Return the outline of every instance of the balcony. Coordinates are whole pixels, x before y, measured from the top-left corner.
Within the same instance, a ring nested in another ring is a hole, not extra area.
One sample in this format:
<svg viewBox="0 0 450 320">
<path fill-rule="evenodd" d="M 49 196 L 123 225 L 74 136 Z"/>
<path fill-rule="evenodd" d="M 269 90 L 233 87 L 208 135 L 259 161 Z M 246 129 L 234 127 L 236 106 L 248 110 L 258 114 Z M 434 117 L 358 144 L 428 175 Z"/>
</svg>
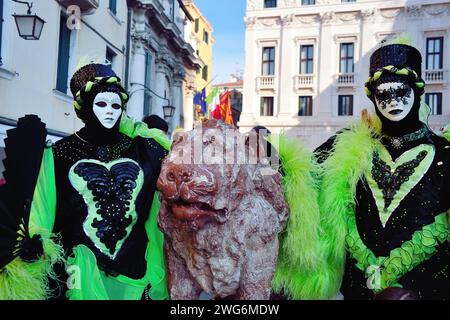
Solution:
<svg viewBox="0 0 450 320">
<path fill-rule="evenodd" d="M 263 76 L 257 77 L 256 82 L 257 90 L 271 90 L 275 91 L 276 89 L 276 79 L 274 75 L 269 75 L 271 76 Z"/>
<path fill-rule="evenodd" d="M 72 5 L 77 5 L 80 9 L 82 14 L 91 14 L 97 10 L 99 6 L 99 0 L 58 0 L 59 3 L 66 8 Z"/>
<path fill-rule="evenodd" d="M 303 89 L 307 88 L 312 89 L 314 86 L 314 78 L 315 78 L 314 74 L 303 74 L 299 75 L 296 75 L 294 79 L 295 87 L 297 89 Z"/>
<path fill-rule="evenodd" d="M 426 84 L 441 84 L 445 82 L 445 76 L 446 70 L 439 69 L 437 70 L 426 70 L 425 73 L 425 77 L 424 79 Z"/>
<path fill-rule="evenodd" d="M 355 74 L 353 73 L 346 73 L 344 74 L 338 74 L 337 79 L 337 86 L 340 87 L 351 87 L 355 86 Z"/>
</svg>

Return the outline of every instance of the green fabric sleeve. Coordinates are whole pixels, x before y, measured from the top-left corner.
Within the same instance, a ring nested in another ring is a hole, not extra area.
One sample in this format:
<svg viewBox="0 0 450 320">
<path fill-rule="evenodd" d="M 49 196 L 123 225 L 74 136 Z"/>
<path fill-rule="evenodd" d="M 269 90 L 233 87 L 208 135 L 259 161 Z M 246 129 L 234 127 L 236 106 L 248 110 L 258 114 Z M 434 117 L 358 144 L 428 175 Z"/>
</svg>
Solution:
<svg viewBox="0 0 450 320">
<path fill-rule="evenodd" d="M 55 219 L 56 209 L 56 187 L 54 167 L 54 162 L 52 148 L 46 148 L 44 151 L 43 158 L 36 186 L 30 213 L 29 228 L 31 236 L 38 234 L 42 236 L 50 237 L 51 233 L 52 233 Z"/>
<path fill-rule="evenodd" d="M 131 118 L 124 112 L 122 114 L 120 126 L 120 132 L 132 138 L 140 137 L 145 138 L 152 138 L 161 145 L 164 149 L 169 150 L 171 146 L 171 142 L 164 132 L 158 129 L 149 129 L 147 125 L 143 122 L 137 121 Z"/>
<path fill-rule="evenodd" d="M 39 174 L 33 197 L 33 200 L 30 213 L 29 226 L 30 235 L 41 235 L 44 249 L 44 254 L 41 259 L 31 263 L 25 263 L 19 256 L 9 264 L 5 268 L 0 274 L 0 300 L 44 300 L 52 297 L 53 293 L 49 286 L 49 279 L 56 279 L 57 277 L 53 270 L 54 264 L 63 261 L 64 253 L 56 238 L 52 234 L 55 219 L 56 201 L 56 193 L 54 169 L 53 156 L 51 148 L 45 148 Z"/>
<path fill-rule="evenodd" d="M 146 254 L 148 275 L 152 287 L 150 291 L 150 297 L 154 300 L 165 300 L 169 298 L 167 283 L 167 278 L 165 261 L 164 248 L 163 246 L 164 242 L 164 236 L 158 227 L 157 220 L 160 208 L 159 192 L 155 192 L 154 198 L 149 218 L 146 223 L 145 226 L 149 242 Z"/>
</svg>

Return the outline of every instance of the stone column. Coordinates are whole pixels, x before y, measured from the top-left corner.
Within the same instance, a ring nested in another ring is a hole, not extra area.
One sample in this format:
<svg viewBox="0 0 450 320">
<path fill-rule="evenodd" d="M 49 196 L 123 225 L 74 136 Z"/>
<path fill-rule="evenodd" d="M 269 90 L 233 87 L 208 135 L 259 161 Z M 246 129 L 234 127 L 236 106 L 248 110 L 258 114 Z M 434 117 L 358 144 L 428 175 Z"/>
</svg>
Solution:
<svg viewBox="0 0 450 320">
<path fill-rule="evenodd" d="M 243 101 L 242 112 L 240 118 L 239 125 L 242 131 L 246 131 L 254 125 L 255 119 L 259 114 L 259 99 L 256 90 L 256 77 L 259 75 L 257 69 L 258 60 L 252 57 L 258 57 L 257 51 L 255 51 L 255 47 L 254 40 L 255 42 L 254 28 L 256 24 L 256 17 L 248 17 L 244 18 L 246 26 L 246 37 L 245 46 L 246 58 L 244 75 L 243 96 Z M 253 7 L 248 1 L 246 5 Z"/>
<path fill-rule="evenodd" d="M 184 86 L 184 102 L 183 107 L 184 129 L 185 131 L 189 131 L 193 129 L 194 123 L 194 107 L 193 102 L 195 87 L 195 72 L 191 72 L 187 76 Z"/>
<path fill-rule="evenodd" d="M 156 68 L 155 88 L 155 92 L 158 96 L 153 95 L 152 114 L 158 115 L 159 117 L 164 118 L 163 106 L 168 105 L 170 102 L 164 99 L 163 100 L 165 91 L 166 77 L 165 65 L 161 61 L 157 61 Z"/>
<path fill-rule="evenodd" d="M 175 112 L 171 124 L 171 133 L 175 130 L 177 126 L 179 126 L 181 122 L 181 116 L 183 111 L 183 107 L 182 92 L 183 81 L 186 75 L 183 65 L 178 65 L 174 73 L 173 77 L 172 100 L 172 104 L 175 108 Z"/>
<path fill-rule="evenodd" d="M 290 14 L 282 17 L 280 23 L 280 32 L 279 55 L 276 59 L 278 66 L 278 86 L 276 94 L 278 97 L 278 117 L 292 118 L 292 116 L 296 114 L 295 110 L 297 109 L 294 97 L 293 89 L 293 84 L 292 82 L 295 74 L 297 74 L 298 67 L 294 65 L 295 57 L 293 51 L 296 55 L 298 51 L 293 48 L 294 31 L 293 26 L 294 14 Z"/>
<path fill-rule="evenodd" d="M 145 13 L 142 11 L 135 11 L 134 14 L 135 23 L 132 35 L 132 52 L 130 73 L 129 77 L 130 81 L 129 91 L 131 96 L 127 106 L 127 114 L 137 120 L 141 120 L 143 116 L 143 111 L 145 95 L 144 84 L 145 84 L 146 56 L 144 44 L 145 44 Z"/>
</svg>

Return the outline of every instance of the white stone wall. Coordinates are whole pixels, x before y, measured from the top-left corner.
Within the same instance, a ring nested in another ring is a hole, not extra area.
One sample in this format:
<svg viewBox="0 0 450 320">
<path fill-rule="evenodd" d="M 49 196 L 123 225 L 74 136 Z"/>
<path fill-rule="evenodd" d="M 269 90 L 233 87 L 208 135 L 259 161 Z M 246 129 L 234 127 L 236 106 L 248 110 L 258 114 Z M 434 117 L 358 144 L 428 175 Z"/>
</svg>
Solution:
<svg viewBox="0 0 450 320">
<path fill-rule="evenodd" d="M 46 21 L 39 41 L 27 41 L 19 37 L 12 15 L 14 13 L 26 13 L 26 6 L 9 1 L 2 1 L 5 3 L 2 46 L 3 66 L 0 67 L 0 116 L 15 120 L 27 114 L 37 114 L 47 124 L 47 128 L 67 133 L 73 133 L 83 125 L 76 116 L 73 107 L 73 99 L 69 89 L 67 94 L 55 92 L 57 73 L 60 13 L 66 10 L 54 0 L 40 1 L 35 1 L 31 10 Z M 69 64 L 69 80 L 72 75 L 80 58 L 88 56 L 98 58 L 101 63 L 105 61 L 107 45 L 117 53 L 114 69 L 123 80 L 125 60 L 123 47 L 126 43 L 127 7 L 125 1 L 118 1 L 117 16 L 108 11 L 108 1 L 99 1 L 99 8 L 91 15 L 82 15 L 82 20 L 88 24 L 81 23 L 80 29 L 72 32 L 72 40 L 71 56 Z"/>
<path fill-rule="evenodd" d="M 168 14 L 170 0 L 139 1 L 141 6 L 132 7 L 132 25 L 131 36 L 132 40 L 130 86 L 131 98 L 128 104 L 128 114 L 136 119 L 140 120 L 144 116 L 144 108 L 145 90 L 151 97 L 151 113 L 164 118 L 163 107 L 169 105 L 175 107 L 175 113 L 169 124 L 170 131 L 173 131 L 176 127 L 193 121 L 189 112 L 192 108 L 192 98 L 182 98 L 192 96 L 193 77 L 195 77 L 195 68 L 196 58 L 194 54 L 194 49 L 186 39 L 186 25 L 188 32 L 191 27 L 179 5 L 178 1 L 175 1 L 175 20 L 170 20 Z M 146 54 L 151 55 L 151 75 L 150 86 L 144 90 L 146 66 Z"/>
<path fill-rule="evenodd" d="M 26 6 L 9 0 L 4 0 L 1 49 L 2 63 L 0 67 L 0 117 L 12 120 L 16 120 L 28 114 L 37 114 L 46 124 L 48 129 L 67 134 L 71 134 L 82 127 L 82 122 L 76 117 L 73 105 L 73 99 L 69 90 L 65 93 L 55 91 L 57 77 L 60 17 L 67 10 L 54 0 L 38 1 L 33 3 L 32 12 L 46 21 L 40 39 L 36 41 L 29 41 L 20 39 L 12 14 L 26 14 Z M 89 57 L 103 63 L 106 57 L 106 50 L 107 46 L 115 52 L 114 70 L 123 80 L 125 73 L 125 56 L 123 47 L 126 43 L 127 9 L 126 1 L 117 1 L 117 14 L 113 15 L 108 9 L 108 1 L 99 1 L 99 7 L 90 15 L 81 15 L 80 30 L 72 30 L 68 77 L 68 82 L 74 72 L 78 63 L 81 58 Z M 6 131 L 12 126 L 0 124 L 0 163 L 4 156 L 3 148 Z M 48 135 L 48 139 L 56 142 L 60 137 L 56 135 Z M 0 171 L 3 171 L 1 164 Z"/>
<path fill-rule="evenodd" d="M 422 53 L 425 61 L 426 37 L 444 36 L 444 76 L 442 81 L 427 85 L 426 92 L 443 92 L 443 111 L 441 116 L 430 116 L 430 125 L 437 129 L 450 121 L 450 90 L 447 84 L 450 79 L 448 70 L 450 63 L 450 2 L 434 0 L 390 0 L 386 1 L 372 0 L 359 0 L 349 3 L 343 3 L 339 0 L 317 0 L 315 5 L 301 6 L 301 1 L 289 0 L 278 0 L 277 8 L 263 9 L 263 0 L 247 0 L 246 29 L 246 60 L 244 76 L 244 99 L 240 125 L 242 131 L 246 131 L 257 125 L 264 125 L 274 132 L 284 131 L 288 134 L 300 138 L 312 147 L 317 147 L 338 130 L 359 117 L 360 111 L 366 107 L 373 112 L 373 105 L 364 92 L 364 83 L 368 76 L 370 54 L 379 46 L 381 41 L 407 31 L 412 37 L 413 43 Z M 339 69 L 339 50 L 341 42 L 354 42 L 355 54 L 355 72 L 350 76 L 354 83 L 338 85 Z M 309 80 L 299 85 L 299 71 L 300 48 L 302 44 L 314 44 L 314 72 Z M 275 46 L 275 75 L 268 83 L 261 79 L 261 69 L 262 49 L 266 46 Z M 338 96 L 344 94 L 354 95 L 354 117 L 338 116 Z M 301 94 L 313 96 L 313 117 L 298 117 L 298 98 Z M 274 117 L 260 117 L 260 96 L 274 96 Z M 424 77 L 426 72 L 424 63 L 423 68 Z"/>
</svg>

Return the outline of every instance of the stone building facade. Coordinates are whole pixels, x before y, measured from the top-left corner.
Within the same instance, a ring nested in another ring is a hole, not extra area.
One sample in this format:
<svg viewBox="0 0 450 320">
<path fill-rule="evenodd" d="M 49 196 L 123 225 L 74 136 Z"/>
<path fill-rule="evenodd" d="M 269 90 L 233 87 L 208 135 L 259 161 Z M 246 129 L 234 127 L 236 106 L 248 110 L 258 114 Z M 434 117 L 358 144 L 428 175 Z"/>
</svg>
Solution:
<svg viewBox="0 0 450 320">
<path fill-rule="evenodd" d="M 370 54 L 384 41 L 406 32 L 411 36 L 413 44 L 421 51 L 424 59 L 423 76 L 427 84 L 425 97 L 432 110 L 429 120 L 430 127 L 437 129 L 450 122 L 450 90 L 448 86 L 450 57 L 450 2 L 435 0 L 292 0 L 247 0 L 246 25 L 246 62 L 244 74 L 244 100 L 240 126 L 243 132 L 258 124 L 264 125 L 274 132 L 284 131 L 289 135 L 300 138 L 312 147 L 317 147 L 337 131 L 359 116 L 362 109 L 366 108 L 373 111 L 372 103 L 364 94 L 364 84 L 368 76 Z"/>
</svg>

